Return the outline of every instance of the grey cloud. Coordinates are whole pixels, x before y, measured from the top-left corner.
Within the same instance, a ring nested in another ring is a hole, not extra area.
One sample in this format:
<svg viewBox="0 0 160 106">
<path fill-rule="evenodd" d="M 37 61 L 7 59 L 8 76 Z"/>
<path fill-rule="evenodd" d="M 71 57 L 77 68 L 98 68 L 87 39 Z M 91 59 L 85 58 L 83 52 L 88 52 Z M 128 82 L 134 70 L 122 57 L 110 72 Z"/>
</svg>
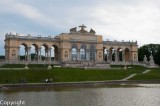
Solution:
<svg viewBox="0 0 160 106">
<path fill-rule="evenodd" d="M 35 35 L 40 33 L 45 34 L 58 34 L 62 32 L 67 32 L 72 27 L 79 26 L 77 25 L 84 24 L 88 26 L 87 30 L 88 29 L 92 28 L 96 30 L 97 34 L 103 35 L 104 41 L 105 39 L 128 40 L 138 40 L 140 46 L 141 45 L 147 43 L 160 43 L 160 41 L 158 41 L 160 32 L 159 28 L 160 26 L 160 1 L 158 0 L 101 0 L 0 0 L 0 31 L 0 35 L 4 35 L 5 31 L 12 31 L 26 33 L 27 35 L 27 32 Z M 13 17 L 15 21 L 9 21 L 7 20 Z"/>
</svg>

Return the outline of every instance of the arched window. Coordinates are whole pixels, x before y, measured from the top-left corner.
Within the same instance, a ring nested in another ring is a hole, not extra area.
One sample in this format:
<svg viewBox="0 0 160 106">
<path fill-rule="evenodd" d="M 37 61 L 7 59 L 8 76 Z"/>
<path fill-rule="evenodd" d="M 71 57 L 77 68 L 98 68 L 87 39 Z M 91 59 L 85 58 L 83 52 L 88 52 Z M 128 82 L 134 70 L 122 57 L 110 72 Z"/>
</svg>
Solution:
<svg viewBox="0 0 160 106">
<path fill-rule="evenodd" d="M 72 53 L 71 51 L 72 55 L 71 58 L 72 56 L 72 60 L 77 60 L 77 45 L 75 44 L 73 44 L 71 49 Z"/>
<path fill-rule="evenodd" d="M 96 46 L 92 45 L 90 47 L 90 60 L 95 60 L 95 51 L 96 53 L 95 47 Z"/>
<path fill-rule="evenodd" d="M 51 50 L 51 60 L 58 61 L 58 46 L 56 45 L 52 45 Z"/>
<path fill-rule="evenodd" d="M 84 44 L 81 46 L 80 53 L 80 59 L 82 60 L 86 60 L 86 46 Z"/>
<path fill-rule="evenodd" d="M 23 42 L 20 46 L 20 55 L 19 53 L 20 57 L 20 60 L 27 60 L 27 55 L 28 49 L 28 45 L 24 43 Z"/>
</svg>

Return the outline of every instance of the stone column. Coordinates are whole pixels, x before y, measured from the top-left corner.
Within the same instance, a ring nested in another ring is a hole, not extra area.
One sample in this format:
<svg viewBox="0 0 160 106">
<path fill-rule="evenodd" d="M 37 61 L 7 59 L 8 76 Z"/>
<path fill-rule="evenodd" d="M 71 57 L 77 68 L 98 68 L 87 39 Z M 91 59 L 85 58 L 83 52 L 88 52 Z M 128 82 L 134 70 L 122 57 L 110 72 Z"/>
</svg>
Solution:
<svg viewBox="0 0 160 106">
<path fill-rule="evenodd" d="M 5 50 L 5 60 L 9 61 L 9 52 L 8 48 L 6 49 Z"/>
<path fill-rule="evenodd" d="M 115 50 L 115 62 L 118 62 L 117 54 L 117 50 Z"/>
<path fill-rule="evenodd" d="M 58 49 L 54 49 L 54 61 L 58 61 L 58 56 L 61 54 L 58 54 Z"/>
<path fill-rule="evenodd" d="M 93 60 L 97 60 L 97 55 L 98 57 L 97 53 L 98 54 L 97 52 L 99 51 L 95 50 L 95 59 Z"/>
<path fill-rule="evenodd" d="M 112 61 L 112 51 L 109 51 L 109 59 L 111 63 Z"/>
<path fill-rule="evenodd" d="M 47 61 L 48 53 L 48 51 L 45 47 L 45 61 Z"/>
<path fill-rule="evenodd" d="M 51 61 L 51 49 L 53 48 L 49 48 L 48 51 L 48 60 Z"/>
<path fill-rule="evenodd" d="M 39 55 L 39 51 L 37 47 L 36 49 L 36 61 L 38 61 Z"/>
<path fill-rule="evenodd" d="M 69 61 L 72 61 L 72 51 L 73 50 L 69 49 Z"/>
<path fill-rule="evenodd" d="M 20 47 L 18 47 L 18 61 L 20 61 Z"/>
<path fill-rule="evenodd" d="M 81 56 L 80 51 L 79 49 L 79 60 L 81 60 Z"/>
<path fill-rule="evenodd" d="M 41 61 L 41 48 L 38 48 L 38 61 Z"/>
<path fill-rule="evenodd" d="M 86 49 L 86 60 L 89 60 L 89 51 L 90 50 Z"/>
<path fill-rule="evenodd" d="M 27 61 L 27 49 L 25 47 L 25 61 Z"/>
<path fill-rule="evenodd" d="M 102 52 L 103 56 L 103 61 L 105 61 L 105 49 L 103 49 L 103 54 Z"/>
<path fill-rule="evenodd" d="M 58 49 L 58 54 L 57 61 L 62 61 L 61 56 L 61 49 Z"/>
<path fill-rule="evenodd" d="M 125 64 L 125 51 L 122 51 L 122 60 Z"/>
<path fill-rule="evenodd" d="M 49 58 L 49 47 L 46 52 L 46 59 L 48 62 Z"/>
<path fill-rule="evenodd" d="M 129 51 L 129 62 L 132 62 L 133 60 L 131 53 L 131 51 Z"/>
<path fill-rule="evenodd" d="M 80 49 L 77 49 L 77 60 L 80 60 Z"/>
<path fill-rule="evenodd" d="M 28 47 L 27 58 L 28 56 L 28 61 L 31 61 L 31 47 Z"/>
<path fill-rule="evenodd" d="M 117 62 L 119 62 L 119 51 L 117 51 Z"/>
<path fill-rule="evenodd" d="M 5 47 L 5 60 L 9 59 L 8 58 L 7 54 L 8 55 L 7 53 L 7 49 Z"/>
<path fill-rule="evenodd" d="M 111 62 L 109 60 L 109 50 L 105 50 L 107 51 L 107 62 Z"/>
</svg>

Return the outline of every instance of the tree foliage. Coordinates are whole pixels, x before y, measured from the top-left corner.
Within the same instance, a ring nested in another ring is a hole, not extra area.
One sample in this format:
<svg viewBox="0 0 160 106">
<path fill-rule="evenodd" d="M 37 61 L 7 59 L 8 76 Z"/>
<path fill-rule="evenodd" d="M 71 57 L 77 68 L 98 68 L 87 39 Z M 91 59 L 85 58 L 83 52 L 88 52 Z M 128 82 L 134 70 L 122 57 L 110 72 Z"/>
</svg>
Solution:
<svg viewBox="0 0 160 106">
<path fill-rule="evenodd" d="M 143 61 L 145 55 L 146 55 L 148 62 L 150 59 L 149 58 L 151 54 L 153 55 L 155 62 L 155 63 L 160 65 L 160 44 L 149 44 L 141 46 L 138 50 L 138 59 L 139 61 Z"/>
</svg>

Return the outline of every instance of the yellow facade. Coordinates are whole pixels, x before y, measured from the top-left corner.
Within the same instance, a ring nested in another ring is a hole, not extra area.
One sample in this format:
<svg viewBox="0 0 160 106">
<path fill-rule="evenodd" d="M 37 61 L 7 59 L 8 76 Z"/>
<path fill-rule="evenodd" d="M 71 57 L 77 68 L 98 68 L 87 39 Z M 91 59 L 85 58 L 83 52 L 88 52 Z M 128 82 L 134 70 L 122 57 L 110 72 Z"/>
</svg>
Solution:
<svg viewBox="0 0 160 106">
<path fill-rule="evenodd" d="M 37 37 L 29 35 L 25 36 L 21 36 L 17 34 L 6 34 L 5 43 L 5 59 L 8 61 L 21 61 L 20 58 L 20 45 L 24 45 L 25 49 L 25 61 L 29 61 L 32 62 L 31 56 L 31 46 L 34 45 L 36 50 L 37 60 L 38 61 L 42 61 L 41 54 L 41 46 L 44 46 L 46 55 L 45 56 L 46 61 L 57 61 L 61 62 L 66 61 L 96 61 L 100 62 L 104 61 L 111 62 L 134 62 L 138 61 L 138 54 L 137 50 L 138 47 L 137 42 L 128 42 L 108 41 L 103 41 L 103 36 L 101 35 L 96 35 L 94 30 L 92 29 L 89 31 L 85 30 L 86 27 L 83 24 L 78 32 L 77 29 L 78 28 L 74 28 L 70 29 L 70 33 L 63 33 L 53 38 L 51 36 L 47 37 L 45 37 L 37 36 Z M 51 59 L 51 47 L 55 47 L 54 54 L 54 59 L 55 60 Z"/>
</svg>

